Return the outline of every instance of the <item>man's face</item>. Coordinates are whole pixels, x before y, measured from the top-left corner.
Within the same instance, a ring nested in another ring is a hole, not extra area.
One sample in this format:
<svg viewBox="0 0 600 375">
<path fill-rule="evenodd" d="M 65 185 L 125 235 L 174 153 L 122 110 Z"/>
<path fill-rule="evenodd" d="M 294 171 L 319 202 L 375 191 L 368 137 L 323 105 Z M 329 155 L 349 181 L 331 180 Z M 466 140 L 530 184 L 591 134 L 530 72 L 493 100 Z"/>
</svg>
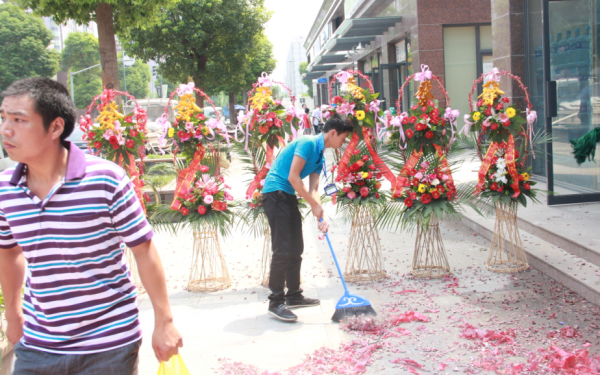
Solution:
<svg viewBox="0 0 600 375">
<path fill-rule="evenodd" d="M 338 134 L 337 130 L 331 130 L 331 146 L 333 149 L 337 149 L 341 147 L 345 142 L 349 132 L 342 133 Z"/>
<path fill-rule="evenodd" d="M 36 113 L 34 109 L 34 100 L 28 96 L 5 97 L 0 106 L 0 115 L 3 121 L 0 127 L 0 133 L 2 136 L 2 145 L 12 160 L 25 163 L 29 163 L 43 156 L 44 152 L 51 143 L 53 138 L 52 134 L 45 129 L 43 125 L 43 120 L 40 114 Z"/>
</svg>

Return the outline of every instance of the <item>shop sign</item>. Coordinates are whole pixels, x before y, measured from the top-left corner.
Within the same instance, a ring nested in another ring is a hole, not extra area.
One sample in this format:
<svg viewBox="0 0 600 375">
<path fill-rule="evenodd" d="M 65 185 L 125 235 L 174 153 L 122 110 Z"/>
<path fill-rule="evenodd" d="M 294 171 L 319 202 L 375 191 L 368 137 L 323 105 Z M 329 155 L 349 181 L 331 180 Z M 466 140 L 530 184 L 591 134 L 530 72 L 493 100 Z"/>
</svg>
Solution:
<svg viewBox="0 0 600 375">
<path fill-rule="evenodd" d="M 396 43 L 396 63 L 401 63 L 406 61 L 406 40 L 403 40 L 398 43 Z"/>
</svg>

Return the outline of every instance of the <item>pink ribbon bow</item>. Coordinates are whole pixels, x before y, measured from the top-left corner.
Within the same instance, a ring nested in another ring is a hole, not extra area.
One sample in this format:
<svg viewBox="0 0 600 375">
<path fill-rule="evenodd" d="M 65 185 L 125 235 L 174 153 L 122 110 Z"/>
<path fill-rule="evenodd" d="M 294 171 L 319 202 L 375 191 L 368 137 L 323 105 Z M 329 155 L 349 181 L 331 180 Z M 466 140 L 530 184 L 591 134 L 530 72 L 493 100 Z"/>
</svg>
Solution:
<svg viewBox="0 0 600 375">
<path fill-rule="evenodd" d="M 167 113 L 163 113 L 161 117 L 156 120 L 156 123 L 160 125 L 161 126 L 163 130 L 161 134 L 160 134 L 158 138 L 161 154 L 164 155 L 164 150 L 163 152 L 162 147 L 164 147 L 166 143 L 165 137 L 167 136 L 168 132 L 168 131 L 171 126 L 170 122 L 168 120 L 168 115 Z"/>
<path fill-rule="evenodd" d="M 393 118 L 390 123 L 393 126 L 398 128 L 399 130 L 400 135 L 398 147 L 403 150 L 407 147 L 405 140 L 406 141 L 403 129 L 402 123 L 404 119 L 409 117 L 407 113 L 406 112 L 402 112 L 401 114 Z M 401 142 L 405 142 L 404 146 L 402 146 Z"/>
<path fill-rule="evenodd" d="M 537 112 L 533 110 L 530 110 L 530 108 L 527 108 L 526 113 L 526 117 L 528 125 L 528 135 L 531 147 L 532 155 L 535 160 L 535 155 L 533 146 L 533 142 L 534 132 L 533 125 L 535 122 L 537 118 Z"/>
<path fill-rule="evenodd" d="M 369 106 L 369 110 L 375 113 L 378 113 L 380 108 L 379 109 L 380 101 L 376 99 L 371 102 L 370 102 Z"/>
<path fill-rule="evenodd" d="M 421 64 L 421 69 L 423 70 L 419 73 L 415 73 L 414 81 L 424 81 L 432 79 L 432 73 L 429 69 L 429 66 L 425 64 Z"/>
<path fill-rule="evenodd" d="M 194 91 L 195 86 L 194 82 L 190 82 L 187 84 L 180 84 L 176 91 L 179 96 L 185 95 L 188 94 L 192 94 Z"/>
<path fill-rule="evenodd" d="M 353 75 L 350 73 L 349 72 L 340 70 L 340 72 L 336 74 L 336 79 L 342 84 L 346 84 L 348 79 L 352 77 Z"/>
<path fill-rule="evenodd" d="M 501 74 L 498 68 L 494 67 L 486 76 L 486 82 L 492 80 L 493 80 L 496 82 L 500 82 L 501 76 Z"/>
<path fill-rule="evenodd" d="M 461 130 L 459 133 L 459 134 L 463 134 L 468 137 L 468 133 L 471 125 L 475 124 L 473 123 L 468 120 L 470 116 L 469 114 L 465 114 L 464 117 L 465 125 Z"/>
<path fill-rule="evenodd" d="M 444 116 L 449 122 L 451 127 L 451 137 L 449 143 L 450 144 L 452 144 L 455 139 L 455 131 L 456 121 L 460 114 L 460 110 L 454 110 L 447 106 Z"/>
<path fill-rule="evenodd" d="M 267 87 L 272 85 L 272 83 L 270 77 L 266 72 L 263 72 L 261 76 L 261 77 L 258 78 L 258 82 L 260 86 Z"/>
</svg>

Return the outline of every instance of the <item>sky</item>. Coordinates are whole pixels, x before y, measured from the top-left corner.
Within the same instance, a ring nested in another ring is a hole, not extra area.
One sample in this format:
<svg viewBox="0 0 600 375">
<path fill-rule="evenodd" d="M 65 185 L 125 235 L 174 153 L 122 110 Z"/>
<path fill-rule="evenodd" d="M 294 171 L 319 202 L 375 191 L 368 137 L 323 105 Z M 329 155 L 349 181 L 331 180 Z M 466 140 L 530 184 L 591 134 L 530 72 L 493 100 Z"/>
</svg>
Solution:
<svg viewBox="0 0 600 375">
<path fill-rule="evenodd" d="M 265 4 L 266 8 L 273 12 L 272 16 L 265 26 L 265 31 L 266 35 L 273 45 L 273 50 L 274 56 L 277 61 L 277 65 L 272 75 L 273 79 L 283 82 L 285 77 L 287 56 L 291 42 L 295 37 L 303 36 L 305 41 L 309 31 L 312 26 L 323 0 L 265 0 Z"/>
</svg>

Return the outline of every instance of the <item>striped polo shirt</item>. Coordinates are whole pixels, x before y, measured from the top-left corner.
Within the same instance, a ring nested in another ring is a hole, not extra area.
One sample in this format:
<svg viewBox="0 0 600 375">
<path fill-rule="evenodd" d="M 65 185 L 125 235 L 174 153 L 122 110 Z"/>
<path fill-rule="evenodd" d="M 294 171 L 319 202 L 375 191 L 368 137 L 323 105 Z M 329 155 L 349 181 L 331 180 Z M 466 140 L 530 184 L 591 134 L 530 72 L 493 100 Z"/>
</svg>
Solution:
<svg viewBox="0 0 600 375">
<path fill-rule="evenodd" d="M 136 302 L 136 288 L 131 281 L 122 248 L 123 243 L 130 247 L 139 245 L 151 239 L 153 234 L 131 184 L 123 169 L 111 162 L 86 154 L 69 141 L 63 145 L 69 150 L 66 177 L 54 187 L 43 202 L 27 188 L 26 165 L 20 163 L 0 173 L 0 251 L 19 245 L 28 263 L 23 305 L 25 323 L 22 345 L 43 351 L 61 354 L 85 354 L 106 351 L 127 345 L 140 339 L 141 333 Z"/>
</svg>

